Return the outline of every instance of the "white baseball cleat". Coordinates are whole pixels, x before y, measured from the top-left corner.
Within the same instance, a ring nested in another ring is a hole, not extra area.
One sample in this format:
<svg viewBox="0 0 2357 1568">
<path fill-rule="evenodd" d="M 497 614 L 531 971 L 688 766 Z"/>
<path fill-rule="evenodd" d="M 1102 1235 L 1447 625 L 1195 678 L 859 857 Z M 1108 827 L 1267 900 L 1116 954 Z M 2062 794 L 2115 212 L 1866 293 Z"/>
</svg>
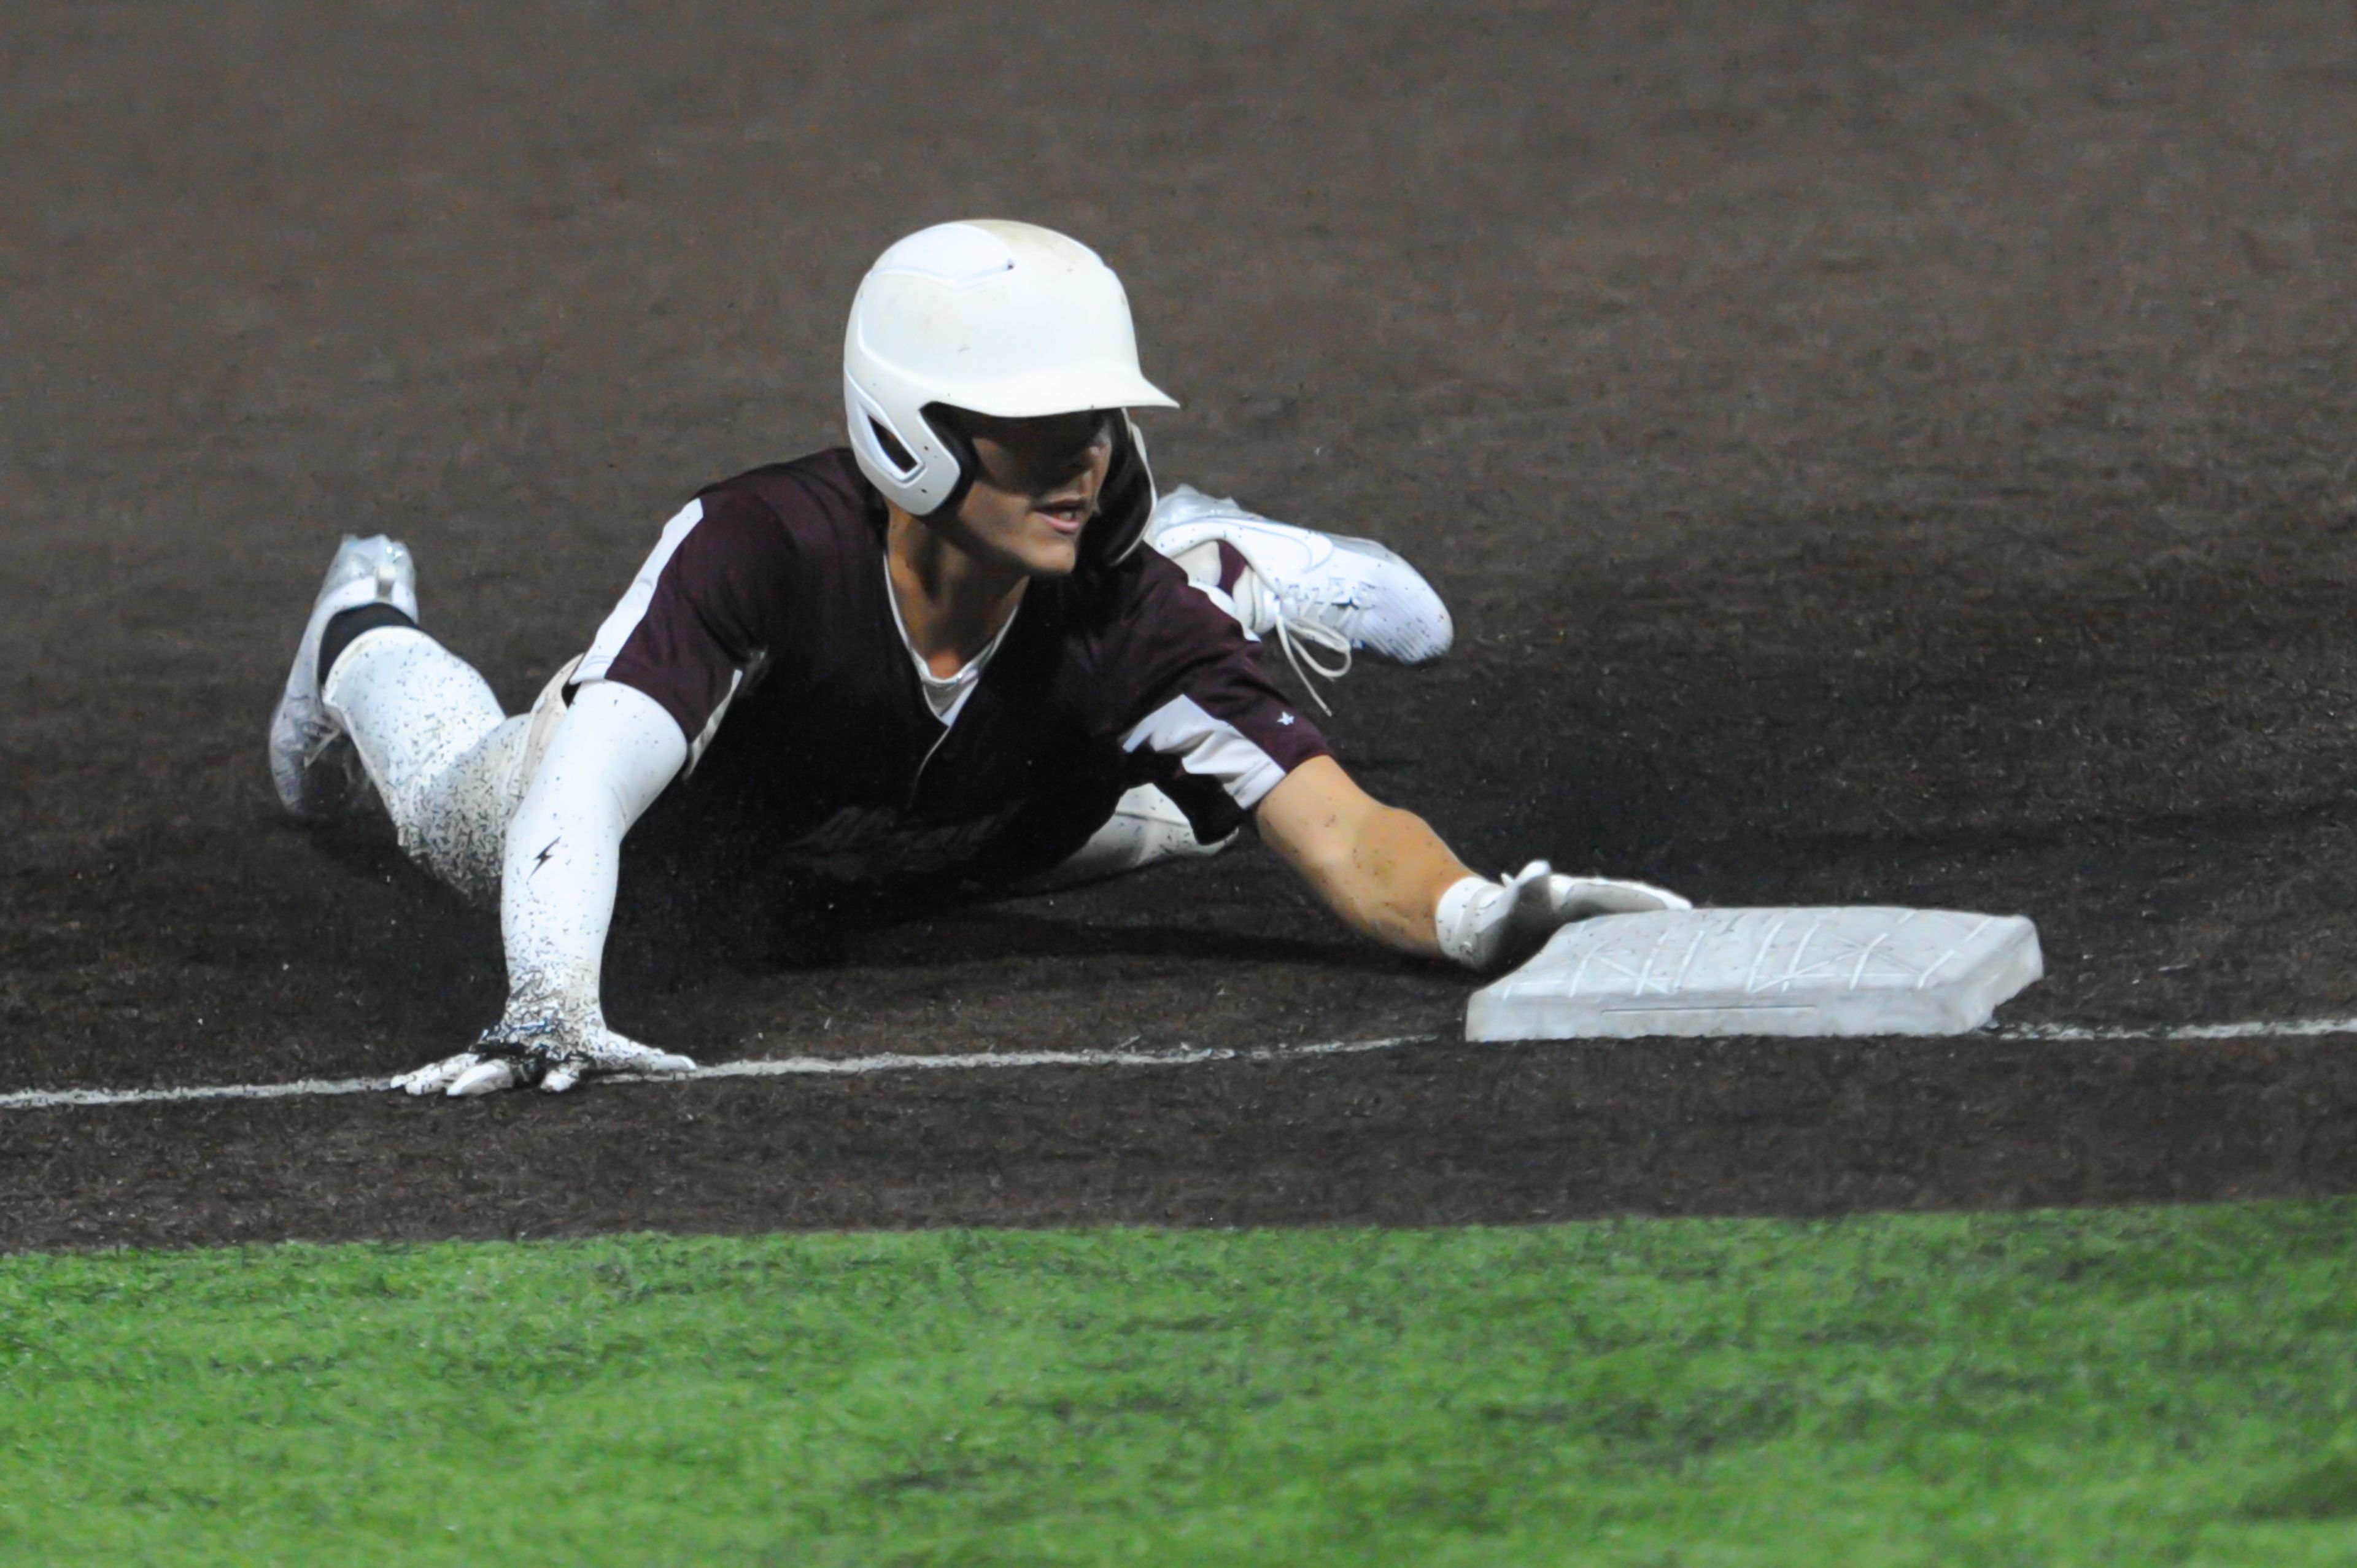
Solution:
<svg viewBox="0 0 2357 1568">
<path fill-rule="evenodd" d="M 1453 639 L 1453 618 L 1437 592 L 1406 561 L 1380 543 L 1278 522 L 1246 510 L 1232 499 L 1211 497 L 1182 484 L 1159 499 L 1145 532 L 1146 542 L 1184 567 L 1197 585 L 1220 588 L 1250 633 L 1276 638 L 1298 672 L 1304 666 L 1330 680 L 1347 672 L 1354 650 L 1410 665 L 1430 662 L 1448 651 Z M 1224 542 L 1242 559 L 1246 569 L 1230 584 L 1220 584 L 1216 545 Z M 1324 663 L 1300 644 L 1339 656 Z"/>
<path fill-rule="evenodd" d="M 1024 892 L 1042 892 L 1079 886 L 1171 860 L 1206 857 L 1222 852 L 1236 838 L 1235 832 L 1209 844 L 1197 839 L 1192 824 L 1178 806 L 1156 786 L 1140 784 L 1121 795 L 1112 814 L 1077 852 L 1052 870 L 1022 885 Z"/>
<path fill-rule="evenodd" d="M 270 726 L 269 757 L 274 783 L 287 811 L 304 820 L 326 821 L 349 812 L 365 798 L 370 785 L 354 746 L 322 704 L 317 663 L 323 630 L 334 615 L 373 603 L 383 603 L 414 622 L 417 617 L 414 566 L 406 545 L 380 534 L 364 539 L 346 535 L 331 563 L 315 603 Z"/>
</svg>

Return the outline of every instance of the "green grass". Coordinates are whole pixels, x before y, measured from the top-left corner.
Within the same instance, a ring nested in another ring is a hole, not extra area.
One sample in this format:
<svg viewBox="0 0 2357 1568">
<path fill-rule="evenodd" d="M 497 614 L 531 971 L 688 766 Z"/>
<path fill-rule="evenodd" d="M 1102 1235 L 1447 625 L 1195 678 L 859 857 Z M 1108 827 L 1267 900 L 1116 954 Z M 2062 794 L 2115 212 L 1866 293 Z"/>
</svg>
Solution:
<svg viewBox="0 0 2357 1568">
<path fill-rule="evenodd" d="M 1826 1223 L 1680 1221 L 1435 1231 L 938 1233 L 498 1245 L 373 1246 L 0 1258 L 0 1557 L 47 1563 L 1291 1563 L 1736 1564 L 1739 1563 L 2357 1563 L 2357 1202 L 1996 1217 L 1877 1217 Z"/>
</svg>

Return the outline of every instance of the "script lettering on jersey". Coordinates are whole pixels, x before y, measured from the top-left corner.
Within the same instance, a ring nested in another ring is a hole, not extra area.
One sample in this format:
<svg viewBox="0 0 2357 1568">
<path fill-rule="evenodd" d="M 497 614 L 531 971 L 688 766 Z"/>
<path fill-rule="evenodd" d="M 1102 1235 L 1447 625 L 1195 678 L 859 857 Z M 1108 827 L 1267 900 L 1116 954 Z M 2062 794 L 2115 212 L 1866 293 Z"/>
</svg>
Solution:
<svg viewBox="0 0 2357 1568">
<path fill-rule="evenodd" d="M 973 861 L 985 846 L 1019 813 L 1019 806 L 980 818 L 950 823 L 918 823 L 891 808 L 844 807 L 811 832 L 785 845 L 784 853 L 791 862 L 839 881 L 864 883 L 927 875 L 952 870 Z"/>
</svg>

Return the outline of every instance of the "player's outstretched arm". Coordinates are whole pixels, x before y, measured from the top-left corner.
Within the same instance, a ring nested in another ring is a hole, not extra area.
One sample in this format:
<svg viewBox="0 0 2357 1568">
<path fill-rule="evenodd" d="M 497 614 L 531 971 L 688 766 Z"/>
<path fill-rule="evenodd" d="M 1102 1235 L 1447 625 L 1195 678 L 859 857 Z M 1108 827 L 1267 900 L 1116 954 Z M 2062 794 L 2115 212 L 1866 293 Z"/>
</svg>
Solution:
<svg viewBox="0 0 2357 1568">
<path fill-rule="evenodd" d="M 1444 957 L 1436 930 L 1434 913 L 1448 887 L 1472 875 L 1421 818 L 1372 799 L 1330 757 L 1318 756 L 1295 768 L 1261 800 L 1254 819 L 1260 836 L 1345 924 L 1388 947 L 1424 957 Z"/>
<path fill-rule="evenodd" d="M 630 828 L 685 764 L 688 746 L 675 721 L 655 700 L 628 686 L 599 681 L 580 688 L 508 828 L 502 873 L 501 925 L 511 992 L 504 1015 L 473 1048 L 395 1080 L 412 1093 L 481 1094 L 526 1084 L 559 1091 L 595 1073 L 689 1071 L 693 1060 L 630 1041 L 606 1026 L 600 997 L 602 955 L 614 907 L 622 841 Z"/>
<path fill-rule="evenodd" d="M 1450 958 L 1478 971 L 1494 970 L 1529 956 L 1560 926 L 1598 914 L 1687 908 L 1685 898 L 1642 883 L 1555 875 L 1544 862 L 1533 862 L 1510 879 L 1491 880 L 1473 875 L 1420 817 L 1373 800 L 1329 757 L 1300 764 L 1264 798 L 1255 814 L 1259 834 L 1346 924 L 1391 948 L 1421 956 Z"/>
</svg>

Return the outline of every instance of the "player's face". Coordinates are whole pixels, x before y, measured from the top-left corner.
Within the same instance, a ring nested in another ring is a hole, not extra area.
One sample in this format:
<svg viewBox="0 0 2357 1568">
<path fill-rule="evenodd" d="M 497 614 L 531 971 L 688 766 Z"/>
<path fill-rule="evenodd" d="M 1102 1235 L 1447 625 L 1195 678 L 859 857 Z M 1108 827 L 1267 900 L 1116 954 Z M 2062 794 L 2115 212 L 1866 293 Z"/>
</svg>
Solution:
<svg viewBox="0 0 2357 1568">
<path fill-rule="evenodd" d="M 1082 532 L 1095 512 L 1113 455 L 1113 414 L 1096 412 L 1007 420 L 962 412 L 955 416 L 973 442 L 980 469 L 959 510 L 957 522 L 962 543 L 982 554 L 997 558 L 1030 575 L 1060 576 L 1075 570 Z"/>
</svg>

